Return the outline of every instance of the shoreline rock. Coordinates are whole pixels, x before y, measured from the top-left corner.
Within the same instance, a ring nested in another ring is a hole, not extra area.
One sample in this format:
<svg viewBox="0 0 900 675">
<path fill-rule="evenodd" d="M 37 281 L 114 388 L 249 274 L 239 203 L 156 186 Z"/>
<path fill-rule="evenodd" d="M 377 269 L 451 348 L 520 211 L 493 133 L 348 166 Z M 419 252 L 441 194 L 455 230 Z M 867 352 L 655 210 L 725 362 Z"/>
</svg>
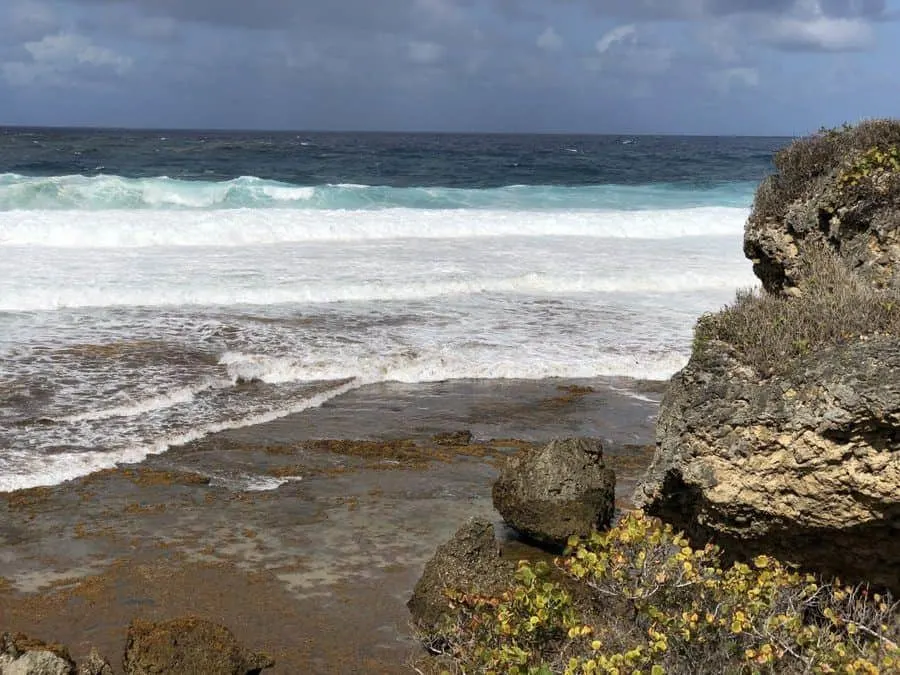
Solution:
<svg viewBox="0 0 900 675">
<path fill-rule="evenodd" d="M 442 621 L 449 611 L 449 600 L 444 594 L 445 588 L 488 595 L 498 592 L 509 586 L 513 578 L 515 563 L 502 558 L 493 524 L 483 519 L 472 519 L 461 527 L 450 540 L 439 546 L 434 555 L 426 564 L 407 604 L 415 625 L 428 639 L 438 639 Z"/>
<path fill-rule="evenodd" d="M 529 539 L 543 545 L 557 548 L 564 547 L 571 535 L 588 536 L 594 529 L 603 530 L 611 524 L 615 507 L 615 473 L 604 465 L 602 444 L 598 439 L 582 438 L 572 438 L 552 441 L 546 445 L 509 458 L 492 490 L 493 504 L 507 524 Z"/>
</svg>

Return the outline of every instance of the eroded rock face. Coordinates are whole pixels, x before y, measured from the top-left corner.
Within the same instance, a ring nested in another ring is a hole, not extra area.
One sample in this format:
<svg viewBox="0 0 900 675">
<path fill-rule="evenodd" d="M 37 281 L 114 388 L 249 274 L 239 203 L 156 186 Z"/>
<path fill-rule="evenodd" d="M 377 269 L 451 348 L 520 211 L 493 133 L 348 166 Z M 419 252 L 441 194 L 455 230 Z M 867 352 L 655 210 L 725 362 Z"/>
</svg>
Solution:
<svg viewBox="0 0 900 675">
<path fill-rule="evenodd" d="M 693 539 L 716 541 L 737 558 L 766 553 L 848 581 L 868 581 L 900 592 L 900 339 L 875 337 L 826 348 L 796 362 L 786 375 L 762 380 L 732 359 L 725 344 L 707 344 L 702 355 L 695 353 L 687 367 L 673 378 L 661 406 L 657 428 L 657 451 L 653 462 L 635 496 L 636 505 L 686 531 Z"/>
<path fill-rule="evenodd" d="M 257 675 L 264 669 L 274 666 L 274 660 L 266 654 L 250 652 L 242 647 L 228 628 L 199 618 L 189 617 L 165 622 L 132 621 L 128 629 L 124 666 L 126 675 L 161 675 L 165 673 L 178 673 L 198 675 Z"/>
<path fill-rule="evenodd" d="M 822 153 L 823 142 L 802 138 L 784 154 L 793 160 L 775 158 L 783 172 L 766 178 L 756 193 L 756 201 L 744 233 L 744 253 L 754 263 L 754 271 L 770 294 L 802 288 L 807 270 L 802 263 L 806 249 L 823 246 L 835 252 L 849 268 L 878 286 L 900 287 L 900 132 L 900 122 L 884 120 L 865 123 L 856 129 L 831 134 L 833 150 Z M 794 183 L 792 190 L 783 183 Z M 802 159 L 805 151 L 811 159 Z"/>
<path fill-rule="evenodd" d="M 4 633 L 0 638 L 0 675 L 75 675 L 75 664 L 64 647 L 30 638 L 20 633 Z"/>
<path fill-rule="evenodd" d="M 486 595 L 491 595 L 511 586 L 515 567 L 514 562 L 500 558 L 500 550 L 495 538 L 495 532 L 492 523 L 478 519 L 473 519 L 461 527 L 449 541 L 440 546 L 425 568 L 407 605 L 418 628 L 427 636 L 436 636 L 440 629 L 440 624 L 448 609 L 449 602 L 444 593 L 445 588 Z"/>
<path fill-rule="evenodd" d="M 573 438 L 552 441 L 544 447 L 511 457 L 507 462 L 493 488 L 493 504 L 507 524 L 535 542 L 555 547 L 564 546 L 571 535 L 587 536 L 595 529 L 604 529 L 608 527 L 614 514 L 615 478 L 613 471 L 605 467 L 601 442 L 597 439 Z"/>
</svg>

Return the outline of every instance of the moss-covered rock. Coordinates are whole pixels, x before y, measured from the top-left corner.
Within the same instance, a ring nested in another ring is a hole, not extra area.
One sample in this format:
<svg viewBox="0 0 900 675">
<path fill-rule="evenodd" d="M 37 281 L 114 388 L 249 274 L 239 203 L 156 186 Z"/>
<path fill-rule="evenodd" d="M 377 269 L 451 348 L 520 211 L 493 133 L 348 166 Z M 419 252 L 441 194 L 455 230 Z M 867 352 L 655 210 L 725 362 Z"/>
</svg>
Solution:
<svg viewBox="0 0 900 675">
<path fill-rule="evenodd" d="M 164 622 L 133 621 L 129 626 L 124 661 L 125 675 L 160 675 L 179 672 L 184 675 L 257 675 L 264 669 L 274 666 L 274 660 L 266 654 L 248 651 L 239 644 L 230 630 L 213 622 L 194 617 L 187 617 Z"/>
</svg>

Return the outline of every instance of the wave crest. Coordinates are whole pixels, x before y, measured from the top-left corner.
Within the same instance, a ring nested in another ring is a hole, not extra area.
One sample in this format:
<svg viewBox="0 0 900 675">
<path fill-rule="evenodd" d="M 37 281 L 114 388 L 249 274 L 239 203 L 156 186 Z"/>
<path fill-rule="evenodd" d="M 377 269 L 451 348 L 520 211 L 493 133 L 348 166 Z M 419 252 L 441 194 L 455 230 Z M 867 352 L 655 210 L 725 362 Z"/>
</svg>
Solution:
<svg viewBox="0 0 900 675">
<path fill-rule="evenodd" d="M 249 176 L 218 182 L 167 178 L 136 178 L 102 175 L 89 177 L 78 175 L 37 177 L 0 173 L 0 211 L 141 209 L 146 210 L 213 210 L 251 208 L 371 210 L 392 208 L 536 210 L 557 209 L 607 209 L 616 210 L 686 208 L 705 206 L 745 207 L 750 203 L 755 185 L 748 183 L 734 183 L 702 188 L 661 184 L 644 185 L 536 186 L 514 185 L 500 188 L 476 189 L 433 187 L 410 187 L 402 188 L 348 184 L 301 186 Z"/>
</svg>

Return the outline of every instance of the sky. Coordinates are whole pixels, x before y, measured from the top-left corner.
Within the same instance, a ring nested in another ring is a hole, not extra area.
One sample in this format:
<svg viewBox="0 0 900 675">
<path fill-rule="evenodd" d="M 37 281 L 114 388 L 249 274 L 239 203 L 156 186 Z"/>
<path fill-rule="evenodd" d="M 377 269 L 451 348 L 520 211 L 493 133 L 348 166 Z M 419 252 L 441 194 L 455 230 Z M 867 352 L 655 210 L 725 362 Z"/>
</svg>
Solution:
<svg viewBox="0 0 900 675">
<path fill-rule="evenodd" d="M 900 115 L 900 0 L 0 0 L 0 124 L 215 129 L 361 130 L 796 135 L 849 121 Z"/>
</svg>

